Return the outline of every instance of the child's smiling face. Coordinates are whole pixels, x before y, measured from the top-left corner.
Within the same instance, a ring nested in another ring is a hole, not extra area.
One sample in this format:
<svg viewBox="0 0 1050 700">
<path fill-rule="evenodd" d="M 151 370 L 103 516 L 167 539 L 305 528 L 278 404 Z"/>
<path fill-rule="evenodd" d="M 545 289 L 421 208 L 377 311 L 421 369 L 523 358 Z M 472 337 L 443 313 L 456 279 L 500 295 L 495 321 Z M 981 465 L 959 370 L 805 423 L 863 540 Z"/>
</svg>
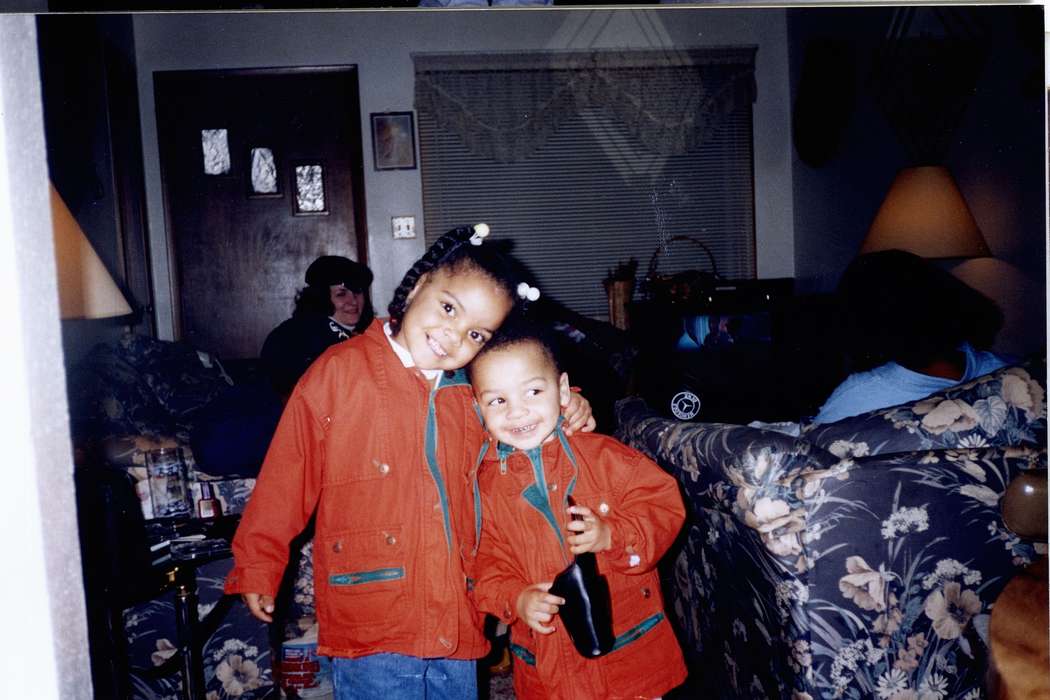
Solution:
<svg viewBox="0 0 1050 700">
<path fill-rule="evenodd" d="M 561 413 L 561 405 L 568 402 L 570 388 L 567 374 L 559 373 L 551 360 L 536 343 L 525 340 L 490 351 L 475 361 L 471 368 L 471 375 L 475 396 L 480 406 L 485 425 L 494 438 L 517 449 L 526 450 L 539 446 L 553 433 Z"/>
<path fill-rule="evenodd" d="M 457 269 L 441 269 L 430 272 L 421 279 L 408 297 L 408 304 L 395 339 L 410 352 L 417 367 L 421 369 L 455 370 L 467 366 L 503 321 L 512 307 L 512 301 L 499 285 L 486 274 L 470 267 L 462 267 Z"/>
</svg>

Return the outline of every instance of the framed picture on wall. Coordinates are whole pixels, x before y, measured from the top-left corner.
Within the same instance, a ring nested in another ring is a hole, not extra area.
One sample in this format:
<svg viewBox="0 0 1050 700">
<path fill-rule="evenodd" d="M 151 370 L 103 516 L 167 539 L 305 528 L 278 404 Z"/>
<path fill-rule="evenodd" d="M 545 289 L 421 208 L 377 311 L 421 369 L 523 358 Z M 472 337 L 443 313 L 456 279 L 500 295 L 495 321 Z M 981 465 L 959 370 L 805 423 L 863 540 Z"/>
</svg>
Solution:
<svg viewBox="0 0 1050 700">
<path fill-rule="evenodd" d="M 392 170 L 413 169 L 417 168 L 415 151 L 414 120 L 412 112 L 371 113 L 371 128 L 373 145 L 375 170 Z"/>
<path fill-rule="evenodd" d="M 294 197 L 292 198 L 293 214 L 298 216 L 309 215 L 326 215 L 329 211 L 327 199 L 326 176 L 324 163 L 315 161 L 292 163 L 292 179 L 294 187 Z"/>
</svg>

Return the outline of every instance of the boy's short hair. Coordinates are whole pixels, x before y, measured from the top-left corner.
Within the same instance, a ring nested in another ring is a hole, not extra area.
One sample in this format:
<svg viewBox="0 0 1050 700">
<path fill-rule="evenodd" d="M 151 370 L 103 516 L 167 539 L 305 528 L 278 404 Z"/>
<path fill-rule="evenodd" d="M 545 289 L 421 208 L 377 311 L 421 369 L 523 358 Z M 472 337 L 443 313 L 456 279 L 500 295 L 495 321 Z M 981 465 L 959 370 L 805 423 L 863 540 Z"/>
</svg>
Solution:
<svg viewBox="0 0 1050 700">
<path fill-rule="evenodd" d="M 483 345 L 481 349 L 467 368 L 468 376 L 472 379 L 472 366 L 489 353 L 519 345 L 533 345 L 539 348 L 557 374 L 562 372 L 552 330 L 547 326 L 519 313 L 512 313 L 499 328 L 488 342 Z"/>
</svg>

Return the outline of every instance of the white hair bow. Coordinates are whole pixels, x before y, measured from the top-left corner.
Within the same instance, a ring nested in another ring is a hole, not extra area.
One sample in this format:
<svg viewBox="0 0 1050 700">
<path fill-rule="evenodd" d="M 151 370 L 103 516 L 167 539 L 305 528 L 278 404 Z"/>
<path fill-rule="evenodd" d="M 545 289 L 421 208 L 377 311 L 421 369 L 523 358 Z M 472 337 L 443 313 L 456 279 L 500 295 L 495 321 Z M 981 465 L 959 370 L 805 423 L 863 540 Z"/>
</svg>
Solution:
<svg viewBox="0 0 1050 700">
<path fill-rule="evenodd" d="M 518 285 L 517 290 L 518 296 L 522 299 L 534 302 L 540 298 L 540 292 L 537 287 L 532 287 L 525 282 L 522 282 Z"/>
<path fill-rule="evenodd" d="M 489 226 L 484 223 L 479 223 L 473 226 L 473 235 L 469 238 L 470 245 L 479 246 L 482 244 L 484 238 L 488 236 L 490 232 Z"/>
</svg>

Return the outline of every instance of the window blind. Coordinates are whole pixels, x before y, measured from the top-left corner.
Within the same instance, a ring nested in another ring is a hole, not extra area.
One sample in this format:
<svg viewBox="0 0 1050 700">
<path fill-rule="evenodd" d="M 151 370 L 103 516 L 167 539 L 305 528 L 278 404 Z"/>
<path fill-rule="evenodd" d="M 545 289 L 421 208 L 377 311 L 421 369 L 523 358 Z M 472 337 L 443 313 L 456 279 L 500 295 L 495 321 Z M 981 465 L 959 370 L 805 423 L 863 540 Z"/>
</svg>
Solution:
<svg viewBox="0 0 1050 700">
<path fill-rule="evenodd" d="M 529 155 L 507 163 L 474 153 L 455 130 L 442 125 L 431 110 L 420 109 L 418 116 L 426 239 L 428 245 L 451 227 L 483 221 L 491 226 L 493 239 L 512 238 L 514 255 L 532 271 L 543 294 L 584 315 L 607 319 L 608 308 L 602 280 L 619 264 L 637 259 L 640 286 L 654 253 L 660 275 L 690 269 L 710 270 L 711 264 L 701 247 L 677 241 L 661 249 L 672 236 L 689 236 L 709 247 L 722 275 L 730 279 L 755 277 L 751 100 L 742 100 L 722 116 L 698 144 L 681 154 L 657 154 L 645 146 L 629 126 L 602 107 L 585 107 L 560 122 Z M 504 95 L 499 81 L 486 83 L 488 109 L 503 102 L 509 110 L 520 109 L 520 87 L 510 82 Z M 682 101 L 671 80 L 656 91 L 648 81 L 647 100 Z"/>
</svg>

